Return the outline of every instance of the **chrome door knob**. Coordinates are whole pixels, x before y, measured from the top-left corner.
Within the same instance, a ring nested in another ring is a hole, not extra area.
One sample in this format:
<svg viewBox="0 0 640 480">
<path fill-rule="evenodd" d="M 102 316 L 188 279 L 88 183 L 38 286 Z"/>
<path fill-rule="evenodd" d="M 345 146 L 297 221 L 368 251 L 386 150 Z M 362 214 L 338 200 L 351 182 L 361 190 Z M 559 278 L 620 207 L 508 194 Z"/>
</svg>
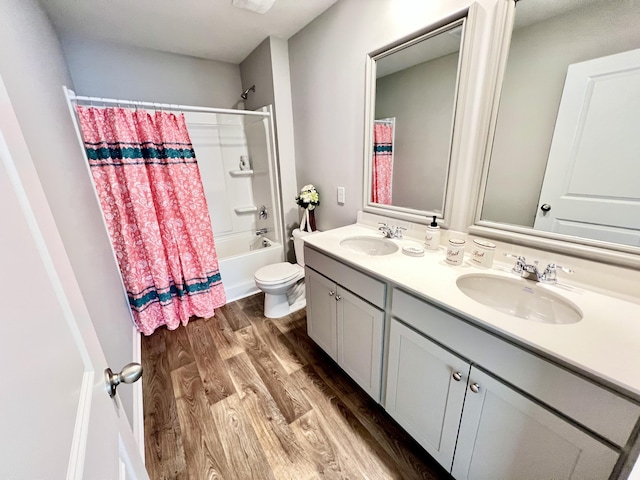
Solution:
<svg viewBox="0 0 640 480">
<path fill-rule="evenodd" d="M 452 374 L 452 378 L 456 381 L 460 381 L 462 378 L 461 373 L 459 372 L 455 372 Z"/>
<path fill-rule="evenodd" d="M 131 384 L 137 381 L 142 376 L 143 370 L 142 366 L 138 363 L 130 363 L 124 366 L 120 373 L 113 373 L 111 369 L 107 368 L 105 371 L 105 381 L 108 394 L 112 399 L 115 395 L 117 386 L 121 383 Z"/>
<path fill-rule="evenodd" d="M 470 390 L 474 393 L 479 393 L 480 389 L 480 387 L 478 383 L 474 383 L 469 386 Z"/>
<path fill-rule="evenodd" d="M 545 213 L 550 211 L 551 210 L 551 206 L 552 205 L 544 203 L 546 204 L 541 205 L 540 209 Z"/>
</svg>

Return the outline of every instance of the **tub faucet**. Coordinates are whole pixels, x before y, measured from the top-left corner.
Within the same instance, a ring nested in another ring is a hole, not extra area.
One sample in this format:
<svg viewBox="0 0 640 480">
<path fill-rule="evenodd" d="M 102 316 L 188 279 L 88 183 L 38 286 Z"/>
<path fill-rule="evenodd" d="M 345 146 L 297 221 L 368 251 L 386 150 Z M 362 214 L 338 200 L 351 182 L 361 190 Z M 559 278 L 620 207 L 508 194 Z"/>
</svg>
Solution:
<svg viewBox="0 0 640 480">
<path fill-rule="evenodd" d="M 258 236 L 267 234 L 268 230 L 267 228 L 256 229 L 256 235 Z"/>
</svg>

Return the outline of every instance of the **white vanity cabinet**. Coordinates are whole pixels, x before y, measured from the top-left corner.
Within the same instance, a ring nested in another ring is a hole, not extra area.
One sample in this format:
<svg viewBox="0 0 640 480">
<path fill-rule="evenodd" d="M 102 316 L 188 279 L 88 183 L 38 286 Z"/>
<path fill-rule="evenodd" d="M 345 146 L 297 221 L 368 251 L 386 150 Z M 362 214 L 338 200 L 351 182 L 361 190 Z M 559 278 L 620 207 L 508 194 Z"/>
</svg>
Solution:
<svg viewBox="0 0 640 480">
<path fill-rule="evenodd" d="M 538 478 L 568 479 L 609 478 L 623 449 L 627 448 L 640 414 L 640 407 L 637 403 L 471 324 L 401 290 L 394 288 L 386 406 L 389 411 L 444 467 L 450 468 L 455 479 Z M 446 375 L 464 369 L 466 364 L 472 366 L 465 379 L 457 384 L 445 379 Z M 446 426 L 457 422 L 459 426 L 452 465 L 449 439 L 452 434 Z M 397 400 L 410 394 L 417 398 L 399 409 Z M 463 406 L 457 406 L 460 394 L 456 392 L 460 385 L 465 389 Z M 410 375 L 416 383 L 428 380 L 429 386 L 411 385 L 411 378 L 395 379 Z M 421 347 L 421 353 L 412 353 L 416 348 L 402 345 L 410 342 Z M 457 411 L 458 419 L 450 418 Z"/>
<path fill-rule="evenodd" d="M 380 401 L 382 357 L 386 287 L 384 283 L 345 265 L 312 249 L 305 248 L 307 309 L 307 327 L 309 336 L 328 354 L 376 401 Z"/>
<path fill-rule="evenodd" d="M 469 363 L 448 351 L 393 318 L 390 329 L 389 356 L 387 372 L 386 409 L 389 414 L 426 449 L 429 454 L 448 470 L 451 468 L 470 367 Z"/>
<path fill-rule="evenodd" d="M 452 475 L 459 480 L 473 479 L 526 478 L 555 479 L 605 479 L 609 477 L 616 463 L 619 453 L 554 413 L 477 368 L 472 367 L 468 383 L 469 389 L 466 397 L 452 471 Z"/>
</svg>

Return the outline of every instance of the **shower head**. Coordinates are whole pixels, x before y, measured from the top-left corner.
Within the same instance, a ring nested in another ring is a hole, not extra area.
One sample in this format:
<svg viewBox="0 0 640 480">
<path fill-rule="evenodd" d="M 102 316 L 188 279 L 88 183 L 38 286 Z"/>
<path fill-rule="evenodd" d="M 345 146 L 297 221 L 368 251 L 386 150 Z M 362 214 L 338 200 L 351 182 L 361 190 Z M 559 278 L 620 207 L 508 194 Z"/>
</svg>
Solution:
<svg viewBox="0 0 640 480">
<path fill-rule="evenodd" d="M 254 92 L 255 94 L 255 85 L 252 85 L 252 86 L 248 88 L 242 92 L 241 97 L 244 100 L 246 100 L 249 92 Z"/>
</svg>

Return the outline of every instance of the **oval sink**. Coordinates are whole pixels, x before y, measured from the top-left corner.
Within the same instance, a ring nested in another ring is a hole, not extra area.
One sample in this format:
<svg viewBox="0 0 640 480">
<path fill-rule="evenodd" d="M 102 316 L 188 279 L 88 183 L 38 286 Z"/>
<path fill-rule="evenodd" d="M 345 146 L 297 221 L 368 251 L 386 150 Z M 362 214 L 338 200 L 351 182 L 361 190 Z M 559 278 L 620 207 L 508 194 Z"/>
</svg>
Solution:
<svg viewBox="0 0 640 480">
<path fill-rule="evenodd" d="M 354 252 L 360 253 L 366 255 L 378 256 L 379 255 L 388 255 L 396 252 L 399 248 L 397 244 L 385 238 L 370 236 L 356 236 L 343 239 L 340 243 L 342 247 Z"/>
<path fill-rule="evenodd" d="M 528 280 L 480 274 L 472 274 L 459 277 L 456 283 L 459 289 L 470 298 L 497 311 L 528 320 L 537 322 L 555 324 L 568 324 L 575 323 L 581 320 L 583 316 L 579 308 L 563 297 Z"/>
</svg>

